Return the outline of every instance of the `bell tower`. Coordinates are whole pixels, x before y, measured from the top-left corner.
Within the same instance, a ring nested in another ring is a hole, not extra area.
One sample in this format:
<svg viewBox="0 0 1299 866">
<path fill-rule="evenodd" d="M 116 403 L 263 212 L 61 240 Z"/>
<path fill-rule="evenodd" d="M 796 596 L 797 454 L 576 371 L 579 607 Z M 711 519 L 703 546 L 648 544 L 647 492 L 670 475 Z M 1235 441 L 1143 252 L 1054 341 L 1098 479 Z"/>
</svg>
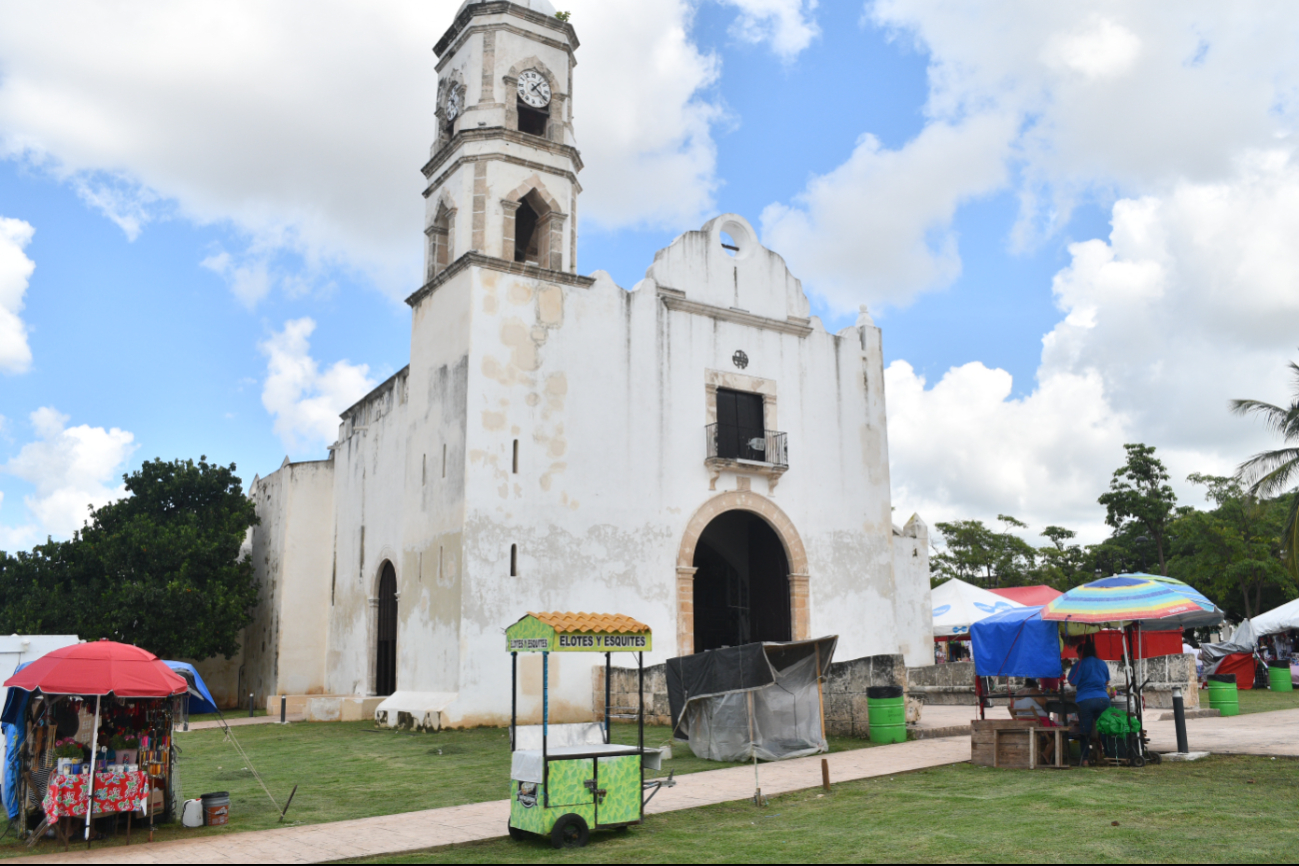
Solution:
<svg viewBox="0 0 1299 866">
<path fill-rule="evenodd" d="M 466 2 L 434 49 L 439 59 L 436 111 L 438 133 L 423 171 L 426 179 L 426 283 L 431 283 L 467 253 L 551 271 L 575 273 L 578 179 L 582 164 L 573 134 L 571 92 L 577 38 L 571 25 L 545 0 Z"/>
</svg>

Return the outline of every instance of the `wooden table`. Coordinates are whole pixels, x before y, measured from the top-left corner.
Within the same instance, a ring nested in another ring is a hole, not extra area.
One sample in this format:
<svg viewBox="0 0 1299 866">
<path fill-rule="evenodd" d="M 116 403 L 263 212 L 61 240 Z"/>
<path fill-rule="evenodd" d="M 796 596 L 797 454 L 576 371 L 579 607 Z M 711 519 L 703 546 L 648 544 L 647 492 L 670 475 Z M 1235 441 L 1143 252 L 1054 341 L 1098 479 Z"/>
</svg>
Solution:
<svg viewBox="0 0 1299 866">
<path fill-rule="evenodd" d="M 1026 737 L 1028 746 L 1027 753 L 1027 769 L 1035 769 L 1039 766 L 1063 769 L 1068 767 L 1064 760 L 1067 729 L 1062 727 L 1045 727 L 1031 725 L 1022 727 L 996 728 L 992 729 L 992 767 L 1002 766 L 999 761 L 999 754 L 1002 736 L 1007 734 Z M 1051 762 L 1039 764 L 1040 744 L 1041 739 L 1049 739 Z M 1023 767 L 1022 763 L 1013 765 Z"/>
</svg>

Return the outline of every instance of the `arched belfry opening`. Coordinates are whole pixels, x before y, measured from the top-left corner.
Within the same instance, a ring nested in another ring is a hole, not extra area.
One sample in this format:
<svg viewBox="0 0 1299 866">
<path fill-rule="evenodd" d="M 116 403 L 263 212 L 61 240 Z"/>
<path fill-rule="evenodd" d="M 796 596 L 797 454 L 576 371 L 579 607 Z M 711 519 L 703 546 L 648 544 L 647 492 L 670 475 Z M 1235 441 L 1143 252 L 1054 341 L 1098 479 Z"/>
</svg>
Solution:
<svg viewBox="0 0 1299 866">
<path fill-rule="evenodd" d="M 535 193 L 530 193 L 521 200 L 515 216 L 514 261 L 537 263 L 540 249 L 537 229 L 540 216 L 533 202 L 537 200 Z"/>
<path fill-rule="evenodd" d="M 385 562 L 379 579 L 376 642 L 375 695 L 387 696 L 396 691 L 397 669 L 397 636 L 398 602 L 395 570 L 391 562 Z"/>
<path fill-rule="evenodd" d="M 562 235 L 564 218 L 548 195 L 534 183 L 515 192 L 501 202 L 505 215 L 503 257 L 518 263 L 524 263 L 557 270 L 562 269 Z"/>
<path fill-rule="evenodd" d="M 694 569 L 694 652 L 760 641 L 787 641 L 792 639 L 790 584 L 790 566 L 783 543 L 771 525 L 759 515 L 746 510 L 731 510 L 720 514 L 709 522 L 696 544 L 693 563 Z"/>
</svg>

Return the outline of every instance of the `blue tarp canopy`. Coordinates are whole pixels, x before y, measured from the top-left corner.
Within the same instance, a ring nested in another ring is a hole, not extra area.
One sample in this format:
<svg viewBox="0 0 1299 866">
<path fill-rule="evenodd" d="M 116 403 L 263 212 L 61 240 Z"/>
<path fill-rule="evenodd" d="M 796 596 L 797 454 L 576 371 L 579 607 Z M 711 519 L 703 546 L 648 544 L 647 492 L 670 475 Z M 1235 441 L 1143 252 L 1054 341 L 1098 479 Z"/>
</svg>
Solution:
<svg viewBox="0 0 1299 866">
<path fill-rule="evenodd" d="M 14 687 L 8 689 L 3 710 L 0 714 L 6 747 L 3 772 L 3 796 L 6 812 L 11 821 L 19 817 L 18 781 L 21 768 L 20 751 L 25 741 L 26 729 L 23 723 L 23 717 L 31 692 Z M 14 673 L 20 671 L 31 662 L 24 662 L 17 666 Z"/>
<path fill-rule="evenodd" d="M 1043 606 L 1030 606 L 997 613 L 973 624 L 970 631 L 977 676 L 1001 676 L 1058 678 L 1062 676 L 1060 633 L 1060 623 L 1042 620 Z"/>
<path fill-rule="evenodd" d="M 168 667 L 181 676 L 190 684 L 187 712 L 192 715 L 197 714 L 206 714 L 218 712 L 215 701 L 194 666 L 188 663 L 168 660 L 164 662 Z"/>
</svg>

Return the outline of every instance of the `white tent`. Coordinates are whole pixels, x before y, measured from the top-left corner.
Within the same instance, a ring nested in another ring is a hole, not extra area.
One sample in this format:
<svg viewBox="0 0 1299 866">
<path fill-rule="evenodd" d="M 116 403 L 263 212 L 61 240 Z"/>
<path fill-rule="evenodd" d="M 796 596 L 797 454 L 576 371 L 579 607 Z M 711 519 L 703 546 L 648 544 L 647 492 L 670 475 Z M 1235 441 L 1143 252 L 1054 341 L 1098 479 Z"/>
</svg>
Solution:
<svg viewBox="0 0 1299 866">
<path fill-rule="evenodd" d="M 933 633 L 935 637 L 965 636 L 969 634 L 969 629 L 972 624 L 993 614 L 1014 608 L 1025 607 L 1019 603 L 957 579 L 952 578 L 932 590 Z"/>
<path fill-rule="evenodd" d="M 1293 629 L 1299 629 L 1299 599 L 1295 599 L 1267 612 L 1253 618 L 1252 625 L 1255 637 L 1260 637 Z"/>
</svg>

